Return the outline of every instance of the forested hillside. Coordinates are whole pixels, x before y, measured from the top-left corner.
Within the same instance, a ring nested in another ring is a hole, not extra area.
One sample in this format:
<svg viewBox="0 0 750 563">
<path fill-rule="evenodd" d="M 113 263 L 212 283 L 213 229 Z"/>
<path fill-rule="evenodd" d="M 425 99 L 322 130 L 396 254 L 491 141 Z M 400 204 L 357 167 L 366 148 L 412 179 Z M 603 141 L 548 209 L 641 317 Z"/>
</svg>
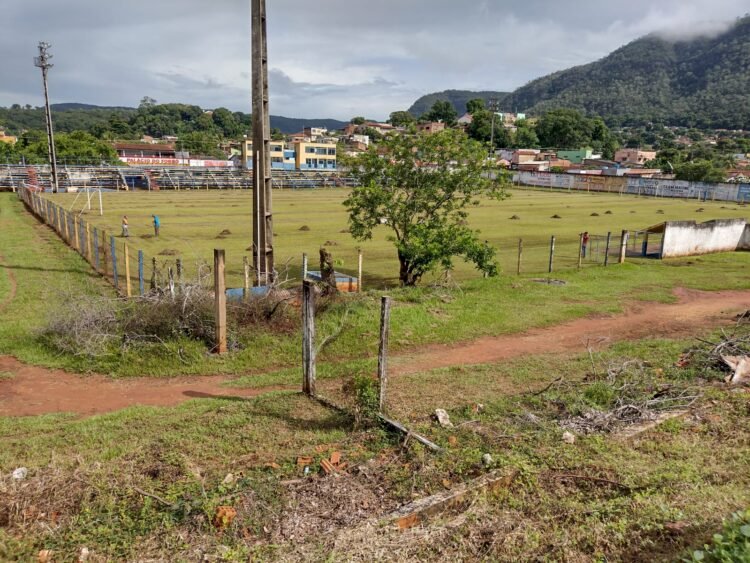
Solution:
<svg viewBox="0 0 750 563">
<path fill-rule="evenodd" d="M 702 37 L 689 40 L 672 40 L 656 35 L 650 35 L 632 42 L 599 61 L 552 74 L 533 81 L 503 98 L 501 105 L 507 110 L 515 110 L 537 115 L 554 108 L 572 108 L 603 117 L 611 124 L 634 125 L 655 122 L 688 127 L 740 129 L 750 129 L 750 16 L 737 20 L 726 32 L 714 37 Z M 484 97 L 484 93 L 460 92 L 461 96 L 451 96 L 444 92 L 423 97 L 411 108 L 418 115 L 429 100 L 450 98 L 459 113 L 464 111 L 467 98 Z"/>
</svg>

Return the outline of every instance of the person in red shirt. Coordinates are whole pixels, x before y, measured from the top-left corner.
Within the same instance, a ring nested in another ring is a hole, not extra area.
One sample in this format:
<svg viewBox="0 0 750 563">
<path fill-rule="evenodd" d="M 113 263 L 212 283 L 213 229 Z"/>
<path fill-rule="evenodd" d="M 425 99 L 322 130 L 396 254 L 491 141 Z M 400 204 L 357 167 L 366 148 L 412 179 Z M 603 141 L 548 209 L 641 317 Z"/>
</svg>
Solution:
<svg viewBox="0 0 750 563">
<path fill-rule="evenodd" d="M 586 259 L 587 253 L 587 249 L 590 237 L 588 231 L 587 231 L 582 234 L 581 245 L 581 249 L 582 257 Z"/>
</svg>

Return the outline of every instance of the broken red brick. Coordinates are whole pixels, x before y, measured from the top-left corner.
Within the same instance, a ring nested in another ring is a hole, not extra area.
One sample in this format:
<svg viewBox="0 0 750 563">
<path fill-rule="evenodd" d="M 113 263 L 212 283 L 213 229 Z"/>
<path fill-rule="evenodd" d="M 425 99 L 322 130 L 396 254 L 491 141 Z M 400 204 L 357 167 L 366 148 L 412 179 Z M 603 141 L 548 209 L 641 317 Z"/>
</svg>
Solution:
<svg viewBox="0 0 750 563">
<path fill-rule="evenodd" d="M 331 464 L 336 465 L 340 464 L 341 460 L 341 453 L 337 451 L 333 452 L 330 458 L 330 460 Z"/>
<path fill-rule="evenodd" d="M 305 456 L 301 456 L 297 458 L 297 466 L 299 467 L 303 467 L 311 465 L 313 461 L 312 457 Z"/>
</svg>

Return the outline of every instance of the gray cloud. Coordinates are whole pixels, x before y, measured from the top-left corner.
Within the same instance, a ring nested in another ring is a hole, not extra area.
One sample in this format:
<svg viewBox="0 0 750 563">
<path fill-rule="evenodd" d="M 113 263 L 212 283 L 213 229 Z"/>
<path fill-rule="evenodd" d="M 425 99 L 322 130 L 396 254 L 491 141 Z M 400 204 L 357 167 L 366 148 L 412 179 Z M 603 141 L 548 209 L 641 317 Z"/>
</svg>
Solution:
<svg viewBox="0 0 750 563">
<path fill-rule="evenodd" d="M 421 94 L 446 88 L 511 90 L 543 74 L 595 60 L 639 36 L 656 32 L 673 39 L 716 33 L 747 10 L 747 0 L 630 0 L 626 5 L 590 0 L 576 0 L 574 9 L 564 9 L 553 0 L 479 0 L 467 3 L 450 0 L 379 0 L 375 2 L 333 0 L 305 3 L 295 0 L 268 0 L 272 112 L 287 116 L 348 118 L 358 113 L 382 119 L 392 110 L 404 109 Z M 51 95 L 55 102 L 75 101 L 105 105 L 135 105 L 144 94 L 163 102 L 174 101 L 245 111 L 250 110 L 249 7 L 248 0 L 132 0 L 117 4 L 93 0 L 3 0 L 3 32 L 0 36 L 0 104 L 41 104 L 39 72 L 31 65 L 38 39 L 52 42 L 56 65 L 51 74 Z"/>
</svg>

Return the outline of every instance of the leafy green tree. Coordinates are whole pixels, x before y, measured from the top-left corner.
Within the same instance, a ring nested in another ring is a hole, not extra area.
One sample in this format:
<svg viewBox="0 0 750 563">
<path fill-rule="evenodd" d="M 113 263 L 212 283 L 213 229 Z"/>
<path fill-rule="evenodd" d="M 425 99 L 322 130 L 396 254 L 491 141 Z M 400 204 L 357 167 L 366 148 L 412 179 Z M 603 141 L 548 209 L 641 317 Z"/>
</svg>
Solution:
<svg viewBox="0 0 750 563">
<path fill-rule="evenodd" d="M 416 123 L 416 119 L 412 114 L 407 111 L 397 111 L 390 114 L 389 123 L 396 127 L 407 127 L 415 123 Z"/>
<path fill-rule="evenodd" d="M 421 117 L 422 121 L 436 122 L 441 121 L 450 127 L 454 126 L 457 120 L 458 115 L 452 103 L 448 101 L 437 100 L 433 105 L 430 111 Z"/>
<path fill-rule="evenodd" d="M 363 125 L 367 121 L 365 117 L 359 116 L 358 116 L 351 119 L 351 124 L 358 125 Z"/>
<path fill-rule="evenodd" d="M 542 146 L 546 147 L 564 149 L 578 149 L 591 143 L 594 126 L 593 121 L 586 118 L 578 111 L 567 109 L 557 109 L 546 112 L 541 118 L 536 128 L 536 132 Z"/>
<path fill-rule="evenodd" d="M 190 153 L 191 157 L 204 156 L 215 158 L 225 158 L 224 154 L 219 148 L 219 141 L 218 137 L 209 133 L 197 132 L 198 131 L 184 134 L 180 136 L 175 148 L 179 151 L 185 151 Z"/>
<path fill-rule="evenodd" d="M 377 148 L 372 147 L 349 163 L 352 175 L 360 182 L 344 203 L 349 213 L 350 231 L 356 240 L 369 240 L 378 226 L 383 225 L 392 232 L 389 238 L 395 244 L 400 265 L 399 279 L 404 286 L 415 286 L 424 275 L 439 265 L 447 269 L 452 268 L 454 257 L 461 256 L 487 275 L 496 275 L 495 249 L 480 241 L 478 233 L 467 226 L 468 208 L 479 205 L 479 197 L 484 195 L 500 199 L 505 196 L 506 176 L 491 180 L 485 151 L 481 143 L 468 139 L 462 131 L 446 130 L 433 135 L 390 136 Z"/>
<path fill-rule="evenodd" d="M 212 118 L 213 124 L 221 133 L 224 138 L 239 138 L 242 134 L 242 127 L 240 123 L 237 119 L 234 113 L 225 108 L 218 108 L 213 111 Z"/>
<path fill-rule="evenodd" d="M 714 162 L 707 160 L 695 160 L 697 161 L 687 162 L 675 167 L 676 176 L 678 180 L 682 180 L 698 182 L 720 183 L 726 181 L 726 174 L 724 169 L 718 166 Z"/>
<path fill-rule="evenodd" d="M 479 112 L 484 111 L 486 108 L 485 100 L 481 98 L 476 98 L 471 100 L 466 103 L 467 113 L 471 114 L 472 116 Z"/>
<path fill-rule="evenodd" d="M 517 129 L 514 138 L 513 146 L 516 148 L 527 149 L 539 148 L 540 145 L 539 140 L 534 127 L 525 120 L 522 120 L 517 123 Z"/>
</svg>

